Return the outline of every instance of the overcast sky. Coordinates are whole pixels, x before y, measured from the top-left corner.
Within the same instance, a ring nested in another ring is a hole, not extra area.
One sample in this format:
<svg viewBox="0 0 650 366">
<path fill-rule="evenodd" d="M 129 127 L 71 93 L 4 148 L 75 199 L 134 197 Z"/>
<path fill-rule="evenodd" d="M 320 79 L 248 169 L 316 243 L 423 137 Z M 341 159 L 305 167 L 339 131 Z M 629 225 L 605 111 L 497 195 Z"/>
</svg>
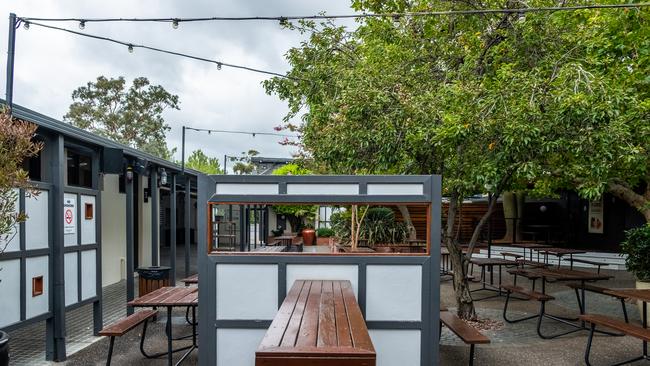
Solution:
<svg viewBox="0 0 650 366">
<path fill-rule="evenodd" d="M 109 77 L 123 76 L 130 82 L 134 77 L 145 76 L 154 84 L 159 84 L 180 98 L 181 111 L 167 111 L 164 117 L 172 128 L 167 137 L 169 147 L 178 147 L 180 153 L 182 125 L 200 128 L 273 132 L 273 127 L 279 125 L 287 110 L 286 104 L 275 96 L 267 96 L 260 84 L 267 76 L 224 67 L 218 71 L 214 65 L 139 49 L 129 54 L 126 47 L 33 26 L 28 31 L 21 27 L 17 32 L 15 65 L 14 102 L 60 120 L 70 106 L 72 90 L 102 75 Z M 284 56 L 288 49 L 299 44 L 302 37 L 298 32 L 282 29 L 277 22 L 211 22 L 207 23 L 182 23 L 176 31 L 168 23 L 87 23 L 84 32 L 106 36 L 128 42 L 148 45 L 217 60 L 285 73 L 289 68 Z M 10 11 L 22 17 L 197 17 L 220 16 L 279 16 L 315 14 L 322 11 L 332 14 L 351 13 L 350 0 L 282 0 L 278 1 L 250 0 L 193 1 L 151 0 L 139 1 L 127 0 L 95 1 L 61 0 L 1 0 L 0 4 L 2 64 L 1 85 L 5 86 L 8 18 Z M 222 160 L 224 154 L 236 155 L 249 149 L 257 150 L 265 157 L 289 157 L 295 148 L 278 145 L 279 137 L 197 133 L 188 131 L 187 150 L 199 149 Z M 63 25 L 74 30 L 79 30 L 77 23 Z"/>
</svg>

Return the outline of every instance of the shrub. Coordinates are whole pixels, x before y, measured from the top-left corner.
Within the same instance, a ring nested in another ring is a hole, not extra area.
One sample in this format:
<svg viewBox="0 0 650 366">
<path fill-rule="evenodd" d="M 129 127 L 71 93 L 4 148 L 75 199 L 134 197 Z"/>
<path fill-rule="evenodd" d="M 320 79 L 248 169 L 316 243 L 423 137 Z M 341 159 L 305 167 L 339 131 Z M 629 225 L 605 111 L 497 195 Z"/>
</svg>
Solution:
<svg viewBox="0 0 650 366">
<path fill-rule="evenodd" d="M 330 228 L 318 228 L 316 232 L 317 236 L 320 237 L 326 238 L 331 237 L 335 235 L 334 230 Z"/>
<path fill-rule="evenodd" d="M 650 281 L 650 224 L 646 224 L 646 225 L 626 231 L 625 236 L 625 240 L 621 244 L 622 254 L 627 254 L 626 263 L 627 268 L 636 276 L 639 281 Z"/>
</svg>

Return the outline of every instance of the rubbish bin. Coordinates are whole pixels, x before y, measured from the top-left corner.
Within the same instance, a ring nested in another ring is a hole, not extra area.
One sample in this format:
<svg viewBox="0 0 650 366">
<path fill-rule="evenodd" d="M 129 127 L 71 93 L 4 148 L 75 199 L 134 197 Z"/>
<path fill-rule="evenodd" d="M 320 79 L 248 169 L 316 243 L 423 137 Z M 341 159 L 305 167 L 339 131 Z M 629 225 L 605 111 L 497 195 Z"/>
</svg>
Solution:
<svg viewBox="0 0 650 366">
<path fill-rule="evenodd" d="M 0 366 L 8 366 L 9 364 L 9 336 L 6 332 L 0 331 Z"/>
<path fill-rule="evenodd" d="M 139 275 L 139 296 L 142 296 L 157 289 L 165 286 L 169 286 L 170 282 L 169 279 L 171 267 L 161 266 L 152 266 L 148 267 L 137 268 L 136 271 Z"/>
</svg>

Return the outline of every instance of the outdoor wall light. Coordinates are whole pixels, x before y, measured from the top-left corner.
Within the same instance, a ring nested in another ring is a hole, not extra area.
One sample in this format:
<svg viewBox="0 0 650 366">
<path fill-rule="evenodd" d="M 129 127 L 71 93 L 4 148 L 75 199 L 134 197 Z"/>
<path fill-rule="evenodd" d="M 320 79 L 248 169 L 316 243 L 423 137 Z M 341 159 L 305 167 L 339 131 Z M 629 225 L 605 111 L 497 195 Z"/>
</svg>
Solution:
<svg viewBox="0 0 650 366">
<path fill-rule="evenodd" d="M 129 166 L 128 168 L 127 166 L 126 176 L 127 182 L 131 182 L 133 179 L 133 171 L 131 166 Z"/>
<path fill-rule="evenodd" d="M 167 183 L 167 174 L 164 168 L 162 168 L 161 173 L 160 180 L 160 184 L 162 185 L 166 185 Z"/>
<path fill-rule="evenodd" d="M 547 207 L 545 205 L 541 205 L 539 208 L 539 210 L 543 213 L 547 211 Z"/>
</svg>

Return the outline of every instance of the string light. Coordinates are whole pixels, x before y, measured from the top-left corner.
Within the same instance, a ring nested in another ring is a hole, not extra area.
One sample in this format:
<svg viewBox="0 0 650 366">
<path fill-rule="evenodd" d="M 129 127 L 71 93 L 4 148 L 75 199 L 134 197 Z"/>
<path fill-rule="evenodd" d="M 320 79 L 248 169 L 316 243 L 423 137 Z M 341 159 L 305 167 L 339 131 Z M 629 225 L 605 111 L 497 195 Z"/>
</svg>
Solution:
<svg viewBox="0 0 650 366">
<path fill-rule="evenodd" d="M 643 3 L 605 4 L 599 4 L 568 6 L 561 6 L 529 8 L 472 9 L 464 10 L 436 11 L 405 12 L 403 13 L 373 13 L 329 15 L 325 14 L 300 16 L 260 16 L 238 17 L 206 17 L 184 18 L 94 18 L 90 19 L 68 18 L 47 18 L 25 17 L 22 20 L 35 21 L 64 22 L 85 20 L 89 22 L 171 22 L 175 20 L 186 22 L 223 21 L 276 21 L 284 25 L 289 21 L 294 20 L 323 20 L 346 19 L 379 18 L 412 17 L 440 16 L 449 15 L 465 15 L 498 14 L 544 12 L 571 11 L 591 9 L 641 8 L 650 6 L 650 2 Z"/>
<path fill-rule="evenodd" d="M 25 21 L 23 25 L 23 26 L 25 30 L 29 30 L 30 26 L 30 22 L 26 21 Z"/>
<path fill-rule="evenodd" d="M 217 70 L 221 70 L 222 66 L 222 65 L 219 61 L 217 64 Z"/>
<path fill-rule="evenodd" d="M 178 29 L 179 25 L 179 21 L 178 19 L 174 19 L 172 22 L 172 25 L 173 29 Z"/>
<path fill-rule="evenodd" d="M 133 45 L 129 44 L 128 47 L 128 51 L 129 53 L 133 53 L 134 52 L 134 48 Z"/>
<path fill-rule="evenodd" d="M 84 30 L 85 28 L 85 21 L 83 20 L 79 22 L 79 29 Z"/>
<path fill-rule="evenodd" d="M 251 135 L 253 138 L 257 135 L 271 136 L 290 137 L 297 138 L 300 136 L 286 134 L 266 132 L 248 131 L 223 130 L 207 129 L 189 127 L 185 126 L 185 130 L 191 130 L 199 132 L 207 132 L 210 136 L 212 132 L 219 133 L 242 134 Z"/>
</svg>

